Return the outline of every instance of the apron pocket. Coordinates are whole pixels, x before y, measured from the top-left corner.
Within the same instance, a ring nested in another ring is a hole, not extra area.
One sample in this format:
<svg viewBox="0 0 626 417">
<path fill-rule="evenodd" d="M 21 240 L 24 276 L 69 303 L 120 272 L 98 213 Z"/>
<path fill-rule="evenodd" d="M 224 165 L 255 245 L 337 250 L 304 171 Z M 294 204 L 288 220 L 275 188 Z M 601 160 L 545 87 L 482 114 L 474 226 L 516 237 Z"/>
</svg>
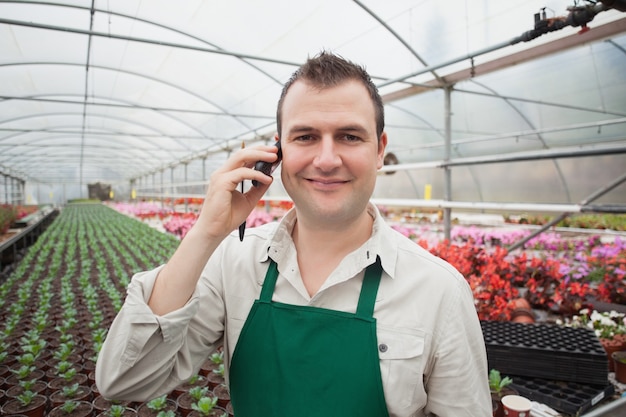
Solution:
<svg viewBox="0 0 626 417">
<path fill-rule="evenodd" d="M 379 325 L 377 329 L 378 351 L 386 403 L 398 406 L 400 410 L 413 406 L 417 403 L 425 403 L 426 397 L 423 385 L 424 356 L 425 336 L 423 332 L 415 330 L 384 327 Z"/>
</svg>

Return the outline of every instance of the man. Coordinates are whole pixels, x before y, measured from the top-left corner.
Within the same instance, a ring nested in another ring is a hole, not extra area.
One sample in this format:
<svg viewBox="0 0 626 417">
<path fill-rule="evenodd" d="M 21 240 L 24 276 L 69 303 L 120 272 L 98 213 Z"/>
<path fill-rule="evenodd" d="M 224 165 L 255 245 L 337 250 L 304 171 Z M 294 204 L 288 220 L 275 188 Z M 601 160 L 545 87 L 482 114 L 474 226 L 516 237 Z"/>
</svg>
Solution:
<svg viewBox="0 0 626 417">
<path fill-rule="evenodd" d="M 199 219 L 165 266 L 136 275 L 129 286 L 127 301 L 112 326 L 99 357 L 96 371 L 98 388 L 106 398 L 145 400 L 167 392 L 194 374 L 213 351 L 223 344 L 233 407 L 237 417 L 314 416 L 487 416 L 492 414 L 484 342 L 468 283 L 455 269 L 389 228 L 370 201 L 387 144 L 382 99 L 363 68 L 325 51 L 305 63 L 286 84 L 278 104 L 276 140 L 281 140 L 282 154 L 281 180 L 295 207 L 279 222 L 248 230 L 242 243 L 234 231 L 244 220 L 273 181 L 271 177 L 253 169 L 255 161 L 276 162 L 278 150 L 271 145 L 237 151 L 212 175 Z M 259 185 L 242 194 L 237 188 L 243 180 L 256 180 Z"/>
</svg>

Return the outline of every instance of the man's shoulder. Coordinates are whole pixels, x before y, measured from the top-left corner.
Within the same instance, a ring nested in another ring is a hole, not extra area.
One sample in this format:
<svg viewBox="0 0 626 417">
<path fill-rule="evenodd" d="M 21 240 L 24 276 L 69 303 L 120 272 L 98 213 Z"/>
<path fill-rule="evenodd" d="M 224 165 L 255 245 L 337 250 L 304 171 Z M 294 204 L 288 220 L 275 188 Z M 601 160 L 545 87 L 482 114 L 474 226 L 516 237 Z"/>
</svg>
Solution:
<svg viewBox="0 0 626 417">
<path fill-rule="evenodd" d="M 451 284 L 460 280 L 466 281 L 458 270 L 446 260 L 432 253 L 417 242 L 398 233 L 395 239 L 397 246 L 397 270 L 400 277 L 409 277 L 422 276 L 426 279 L 436 279 L 441 282 L 449 281 Z"/>
</svg>

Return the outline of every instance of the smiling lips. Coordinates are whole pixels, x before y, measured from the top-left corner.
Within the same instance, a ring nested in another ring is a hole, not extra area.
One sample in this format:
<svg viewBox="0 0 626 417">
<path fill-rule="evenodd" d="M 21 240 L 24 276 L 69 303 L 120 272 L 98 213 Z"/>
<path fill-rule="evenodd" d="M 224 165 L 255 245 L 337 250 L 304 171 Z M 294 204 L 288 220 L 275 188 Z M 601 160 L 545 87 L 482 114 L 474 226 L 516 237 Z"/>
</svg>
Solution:
<svg viewBox="0 0 626 417">
<path fill-rule="evenodd" d="M 326 188 L 338 186 L 344 184 L 348 182 L 347 180 L 334 179 L 326 178 L 306 178 L 306 180 L 314 184 L 315 185 Z"/>
</svg>

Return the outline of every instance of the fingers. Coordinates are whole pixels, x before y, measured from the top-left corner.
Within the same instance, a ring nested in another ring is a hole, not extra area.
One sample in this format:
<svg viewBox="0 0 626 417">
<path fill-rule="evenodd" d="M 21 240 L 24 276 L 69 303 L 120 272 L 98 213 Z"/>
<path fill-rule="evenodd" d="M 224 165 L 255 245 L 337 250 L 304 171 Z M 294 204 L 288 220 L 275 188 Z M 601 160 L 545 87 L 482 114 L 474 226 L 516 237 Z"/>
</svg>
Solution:
<svg viewBox="0 0 626 417">
<path fill-rule="evenodd" d="M 198 221 L 210 236 L 223 236 L 234 230 L 245 220 L 272 183 L 274 178 L 252 168 L 257 161 L 273 162 L 277 159 L 276 146 L 260 146 L 258 147 L 241 149 L 233 153 L 230 157 L 222 166 L 212 173 L 207 190 L 204 203 Z M 259 186 L 251 186 L 249 182 L 243 191 L 241 187 L 242 182 L 255 180 Z"/>
<path fill-rule="evenodd" d="M 232 154 L 230 158 L 219 168 L 211 175 L 211 183 L 219 179 L 220 182 L 229 182 L 227 188 L 234 190 L 238 188 L 238 184 L 244 181 L 251 181 L 269 185 L 272 181 L 271 177 L 259 171 L 253 169 L 256 163 L 260 161 L 266 162 L 270 164 L 278 160 L 277 151 L 275 146 L 257 146 L 259 147 L 242 149 Z"/>
</svg>

